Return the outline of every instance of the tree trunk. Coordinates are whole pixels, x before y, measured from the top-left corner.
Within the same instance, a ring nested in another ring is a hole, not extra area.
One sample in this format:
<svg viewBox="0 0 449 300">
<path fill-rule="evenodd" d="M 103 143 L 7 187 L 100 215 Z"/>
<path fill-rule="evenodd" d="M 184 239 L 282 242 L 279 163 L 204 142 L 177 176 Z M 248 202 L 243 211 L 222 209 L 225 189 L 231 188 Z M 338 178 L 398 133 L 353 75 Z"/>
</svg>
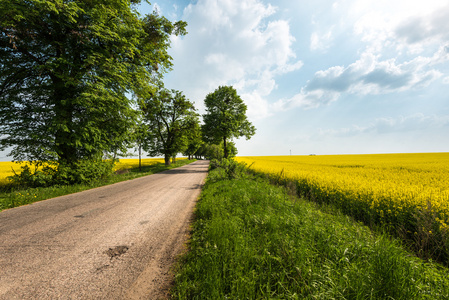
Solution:
<svg viewBox="0 0 449 300">
<path fill-rule="evenodd" d="M 167 166 L 169 166 L 171 162 L 170 159 L 171 158 L 169 154 L 165 154 L 164 157 L 166 167 Z"/>
<path fill-rule="evenodd" d="M 54 109 L 55 113 L 54 122 L 58 126 L 55 132 L 55 151 L 58 156 L 58 161 L 60 164 L 67 165 L 76 161 L 77 155 L 76 147 L 74 147 L 72 139 L 72 131 L 73 107 L 69 98 L 73 93 L 64 86 L 63 81 L 53 75 L 52 80 L 55 87 L 53 98 L 55 104 Z"/>
<path fill-rule="evenodd" d="M 226 158 L 228 158 L 228 153 L 227 144 L 226 137 L 223 137 L 223 141 L 224 153 L 224 158 L 228 159 Z"/>
<path fill-rule="evenodd" d="M 141 169 L 141 152 L 142 146 L 143 145 L 139 144 L 139 171 L 143 171 Z"/>
</svg>

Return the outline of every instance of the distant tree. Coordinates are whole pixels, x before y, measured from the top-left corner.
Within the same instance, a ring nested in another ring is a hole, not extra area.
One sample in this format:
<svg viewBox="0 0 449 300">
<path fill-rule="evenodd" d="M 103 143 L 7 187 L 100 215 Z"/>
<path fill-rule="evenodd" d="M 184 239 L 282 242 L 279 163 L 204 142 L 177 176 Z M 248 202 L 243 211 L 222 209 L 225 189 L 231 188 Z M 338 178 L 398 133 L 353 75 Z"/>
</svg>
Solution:
<svg viewBox="0 0 449 300">
<path fill-rule="evenodd" d="M 236 91 L 232 86 L 221 86 L 213 92 L 207 95 L 205 99 L 206 112 L 203 116 L 203 120 L 204 124 L 202 130 L 205 138 L 208 142 L 217 144 L 221 142 L 223 143 L 224 158 L 229 158 L 229 153 L 228 142 L 235 138 L 244 136 L 249 140 L 255 133 L 256 129 L 247 119 L 246 113 L 247 107 Z"/>
<path fill-rule="evenodd" d="M 217 144 L 207 144 L 205 151 L 205 155 L 206 159 L 212 160 L 213 159 L 217 159 L 221 160 L 223 157 L 224 153 L 223 148 L 221 145 Z"/>
<path fill-rule="evenodd" d="M 194 155 L 195 158 L 200 159 L 204 158 L 207 159 L 217 159 L 221 160 L 224 156 L 224 152 L 223 143 L 216 144 L 212 144 L 204 142 L 202 142 L 200 146 L 193 155 Z M 237 154 L 237 150 L 234 142 L 229 142 L 227 143 L 229 158 L 233 157 Z"/>
<path fill-rule="evenodd" d="M 143 142 L 143 148 L 151 156 L 163 155 L 165 160 L 165 164 L 169 166 L 171 157 L 176 157 L 176 154 L 185 151 L 188 146 L 188 140 L 192 133 L 198 125 L 198 115 L 195 110 L 193 103 L 186 99 L 186 97 L 179 91 L 161 88 L 150 97 L 144 100 L 141 104 L 144 115 L 143 119 L 148 129 L 146 136 Z"/>
<path fill-rule="evenodd" d="M 167 52 L 172 34 L 185 34 L 186 22 L 171 23 L 165 18 L 154 13 L 141 18 L 135 9 L 140 0 L 106 1 L 0 0 L 0 150 L 12 147 L 11 155 L 15 161 L 25 160 L 38 162 L 53 161 L 65 169 L 76 168 L 79 160 L 90 160 L 101 161 L 104 152 L 126 151 L 137 116 L 135 101 L 128 99 L 127 95 L 144 95 L 151 92 L 151 84 L 164 72 L 171 67 L 171 59 Z"/>
<path fill-rule="evenodd" d="M 194 154 L 194 157 L 197 159 L 201 159 L 206 156 L 206 150 L 207 144 L 203 142 L 202 142 L 200 146 L 196 151 Z"/>
<path fill-rule="evenodd" d="M 188 159 L 192 159 L 190 158 L 196 153 L 203 143 L 202 138 L 201 127 L 198 119 L 193 122 L 192 121 L 192 126 L 189 131 L 187 135 L 187 148 L 184 150 L 183 155 L 188 156 Z"/>
</svg>

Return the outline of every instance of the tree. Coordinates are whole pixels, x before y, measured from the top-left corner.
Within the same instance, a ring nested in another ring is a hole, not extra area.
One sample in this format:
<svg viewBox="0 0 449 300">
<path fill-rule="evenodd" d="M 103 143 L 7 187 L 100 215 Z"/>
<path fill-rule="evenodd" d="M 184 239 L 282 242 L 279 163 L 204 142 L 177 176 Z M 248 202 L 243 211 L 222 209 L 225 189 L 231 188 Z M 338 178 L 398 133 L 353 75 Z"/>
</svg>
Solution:
<svg viewBox="0 0 449 300">
<path fill-rule="evenodd" d="M 188 145 L 187 143 L 187 148 L 183 151 L 183 155 L 189 156 L 188 157 L 188 159 L 191 159 L 191 155 L 192 156 L 196 153 L 203 143 L 202 138 L 201 128 L 198 120 L 195 121 L 197 122 L 193 122 L 191 127 L 187 135 Z"/>
<path fill-rule="evenodd" d="M 0 124 L 0 151 L 12 146 L 11 155 L 15 161 L 25 160 L 38 162 L 53 161 L 66 167 L 76 167 L 75 162 L 82 160 L 101 160 L 103 152 L 124 150 L 129 143 L 129 137 L 138 115 L 135 103 L 136 95 L 142 96 L 151 92 L 151 85 L 161 74 L 171 67 L 171 58 L 167 53 L 171 34 L 185 34 L 185 22 L 172 23 L 155 13 L 142 18 L 133 7 L 139 0 L 100 0 L 96 1 L 80 0 L 29 0 L 1 0 L 0 5 Z M 127 99 L 130 93 L 134 99 Z"/>
<path fill-rule="evenodd" d="M 223 143 L 218 144 L 214 144 L 204 143 L 204 141 L 194 154 L 196 158 L 200 158 L 205 157 L 205 158 L 210 160 L 212 159 L 216 159 L 220 160 L 224 157 L 224 152 Z M 235 146 L 235 143 L 231 142 L 227 142 L 228 154 L 228 158 L 235 157 L 237 153 L 237 150 Z"/>
<path fill-rule="evenodd" d="M 246 113 L 247 107 L 236 91 L 232 86 L 221 86 L 213 92 L 208 94 L 205 99 L 206 112 L 203 116 L 203 120 L 204 124 L 202 130 L 206 140 L 209 142 L 217 144 L 223 141 L 224 158 L 228 158 L 229 152 L 228 141 L 232 141 L 232 139 L 244 136 L 249 140 L 255 133 L 256 129 L 247 119 Z"/>
<path fill-rule="evenodd" d="M 206 150 L 208 144 L 207 144 L 203 142 L 202 142 L 200 146 L 196 151 L 194 154 L 194 157 L 197 159 L 201 159 L 206 156 L 206 152 L 207 148 Z"/>
<path fill-rule="evenodd" d="M 166 165 L 170 165 L 170 158 L 176 156 L 176 154 L 186 150 L 188 145 L 188 139 L 197 126 L 198 122 L 198 115 L 195 111 L 194 105 L 179 91 L 161 88 L 150 97 L 144 100 L 141 104 L 144 115 L 143 119 L 148 129 L 143 145 L 143 149 L 148 152 L 150 156 L 164 155 Z"/>
<path fill-rule="evenodd" d="M 223 148 L 221 145 L 213 144 L 208 144 L 206 147 L 205 157 L 210 160 L 215 159 L 222 160 L 224 152 L 223 153 Z"/>
<path fill-rule="evenodd" d="M 236 156 L 238 152 L 237 148 L 236 147 L 234 142 L 230 141 L 229 142 L 228 140 L 226 148 L 227 147 L 228 158 L 232 158 Z"/>
</svg>

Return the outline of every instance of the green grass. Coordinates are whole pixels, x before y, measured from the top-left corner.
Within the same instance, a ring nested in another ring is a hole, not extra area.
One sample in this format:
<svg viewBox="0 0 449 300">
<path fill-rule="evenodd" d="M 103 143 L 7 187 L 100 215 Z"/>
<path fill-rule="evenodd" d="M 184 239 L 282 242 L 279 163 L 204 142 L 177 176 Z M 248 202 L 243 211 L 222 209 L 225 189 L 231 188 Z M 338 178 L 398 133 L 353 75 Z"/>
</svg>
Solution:
<svg viewBox="0 0 449 300">
<path fill-rule="evenodd" d="M 189 249 L 180 260 L 172 293 L 173 297 L 179 299 L 449 299 L 449 273 L 447 269 L 431 262 L 424 262 L 404 250 L 399 243 L 382 234 L 375 234 L 366 227 L 337 211 L 332 213 L 321 211 L 317 205 L 288 194 L 284 188 L 271 185 L 264 179 L 246 176 L 235 179 L 225 179 L 231 174 L 220 169 L 211 170 L 196 209 Z"/>
<path fill-rule="evenodd" d="M 179 160 L 169 166 L 166 166 L 162 163 L 158 163 L 148 166 L 142 167 L 142 172 L 137 168 L 131 169 L 124 173 L 120 174 L 114 174 L 107 178 L 100 180 L 94 181 L 87 185 L 75 184 L 77 185 L 56 186 L 41 188 L 32 188 L 22 189 L 9 186 L 0 186 L 0 211 L 6 209 L 28 204 L 35 202 L 60 196 L 78 192 L 90 189 L 136 178 L 149 175 L 182 166 L 191 163 L 196 160 Z"/>
</svg>

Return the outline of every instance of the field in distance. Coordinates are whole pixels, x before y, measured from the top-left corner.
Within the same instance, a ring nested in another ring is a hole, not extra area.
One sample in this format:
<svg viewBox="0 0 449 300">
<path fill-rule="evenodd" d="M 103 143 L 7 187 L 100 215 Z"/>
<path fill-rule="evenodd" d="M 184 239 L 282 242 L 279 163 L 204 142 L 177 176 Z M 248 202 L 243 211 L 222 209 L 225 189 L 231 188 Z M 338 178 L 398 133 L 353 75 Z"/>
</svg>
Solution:
<svg viewBox="0 0 449 300">
<path fill-rule="evenodd" d="M 24 163 L 4 162 L 0 162 L 0 185 L 8 183 L 7 177 L 14 175 L 14 172 L 19 173 L 22 165 L 26 165 Z M 118 163 L 116 163 L 115 167 L 115 171 L 119 170 L 137 168 L 139 167 L 139 159 L 120 159 Z M 146 158 L 141 160 L 142 166 L 147 166 L 152 165 L 158 163 L 164 163 L 164 158 Z M 183 159 L 182 157 L 178 159 Z"/>
</svg>

